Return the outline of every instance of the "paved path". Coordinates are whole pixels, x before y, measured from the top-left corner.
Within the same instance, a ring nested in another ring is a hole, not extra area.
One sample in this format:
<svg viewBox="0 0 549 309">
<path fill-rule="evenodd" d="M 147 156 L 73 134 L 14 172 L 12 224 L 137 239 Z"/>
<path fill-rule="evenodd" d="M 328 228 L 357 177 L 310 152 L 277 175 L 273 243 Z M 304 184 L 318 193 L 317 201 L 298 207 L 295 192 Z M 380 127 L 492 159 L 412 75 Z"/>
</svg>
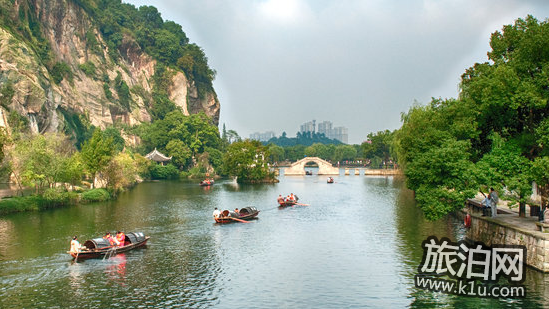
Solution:
<svg viewBox="0 0 549 309">
<path fill-rule="evenodd" d="M 500 201 L 497 208 L 498 212 L 496 218 L 492 218 L 487 216 L 482 216 L 482 213 L 476 212 L 472 213 L 471 215 L 480 219 L 490 221 L 500 225 L 515 229 L 544 239 L 549 240 L 549 233 L 539 232 L 535 223 L 539 221 L 538 216 L 530 216 L 530 208 L 527 204 L 526 209 L 526 217 L 519 217 L 518 207 L 513 208 L 509 208 L 506 201 Z M 473 199 L 479 203 L 481 203 L 481 200 L 477 199 Z"/>
</svg>

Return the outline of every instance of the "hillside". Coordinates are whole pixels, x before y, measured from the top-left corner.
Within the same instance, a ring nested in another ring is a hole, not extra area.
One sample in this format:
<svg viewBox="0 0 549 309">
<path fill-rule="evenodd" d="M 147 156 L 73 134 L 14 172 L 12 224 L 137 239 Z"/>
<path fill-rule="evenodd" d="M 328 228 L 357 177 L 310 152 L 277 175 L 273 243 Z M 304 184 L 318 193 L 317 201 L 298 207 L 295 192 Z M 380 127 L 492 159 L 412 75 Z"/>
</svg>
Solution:
<svg viewBox="0 0 549 309">
<path fill-rule="evenodd" d="M 163 118 L 166 113 L 178 107 L 187 115 L 204 111 L 218 125 L 220 105 L 211 83 L 216 73 L 208 67 L 207 59 L 201 48 L 190 42 L 179 25 L 169 21 L 164 21 L 154 7 L 135 7 L 116 0 L 0 0 L 0 125 L 13 130 L 30 131 L 42 133 L 64 131 L 80 142 L 87 127 L 94 126 L 102 128 L 115 124 L 130 125 Z"/>
</svg>

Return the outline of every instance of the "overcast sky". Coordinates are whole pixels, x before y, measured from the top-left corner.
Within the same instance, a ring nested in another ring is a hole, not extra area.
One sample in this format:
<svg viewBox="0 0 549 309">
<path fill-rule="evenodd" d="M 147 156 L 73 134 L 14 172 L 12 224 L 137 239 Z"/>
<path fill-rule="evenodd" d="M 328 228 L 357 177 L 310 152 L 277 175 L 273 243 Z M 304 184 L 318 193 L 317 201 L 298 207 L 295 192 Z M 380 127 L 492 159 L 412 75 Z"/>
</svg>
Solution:
<svg viewBox="0 0 549 309">
<path fill-rule="evenodd" d="M 221 106 L 220 129 L 225 122 L 227 129 L 234 129 L 244 138 L 255 132 L 274 131 L 278 137 L 284 130 L 291 138 L 299 129 L 300 124 L 312 120 L 333 122 L 334 126 L 344 126 L 349 128 L 349 143 L 361 143 L 369 132 L 401 127 L 400 115 L 416 102 L 426 104 L 434 97 L 449 98 L 457 96 L 460 77 L 464 70 L 477 62 L 486 62 L 491 33 L 529 14 L 544 22 L 549 15 L 549 1 L 505 0 L 232 0 L 171 0 L 161 1 L 123 0 L 137 6 L 150 5 L 157 7 L 165 20 L 172 20 L 180 24 L 190 40 L 203 48 L 217 76 L 214 84 Z"/>
</svg>

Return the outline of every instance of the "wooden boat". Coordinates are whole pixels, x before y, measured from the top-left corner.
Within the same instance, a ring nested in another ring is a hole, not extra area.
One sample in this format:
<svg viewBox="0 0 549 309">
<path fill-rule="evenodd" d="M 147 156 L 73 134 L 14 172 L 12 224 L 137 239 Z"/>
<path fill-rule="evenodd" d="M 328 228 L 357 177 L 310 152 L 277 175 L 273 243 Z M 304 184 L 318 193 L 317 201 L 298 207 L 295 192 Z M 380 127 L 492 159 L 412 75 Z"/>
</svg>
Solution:
<svg viewBox="0 0 549 309">
<path fill-rule="evenodd" d="M 312 171 L 306 171 L 305 174 L 308 175 L 313 175 Z"/>
<path fill-rule="evenodd" d="M 245 207 L 240 209 L 239 213 L 232 212 L 228 210 L 222 211 L 220 216 L 213 219 L 218 223 L 230 223 L 245 220 L 245 221 L 253 219 L 257 217 L 259 213 L 259 209 L 258 211 L 254 206 Z"/>
<path fill-rule="evenodd" d="M 125 235 L 125 240 L 123 246 L 111 246 L 107 239 L 99 238 L 88 240 L 84 243 L 85 249 L 76 253 L 74 252 L 67 252 L 76 260 L 98 258 L 108 258 L 117 254 L 141 247 L 145 246 L 150 237 L 140 232 L 135 233 L 131 232 Z"/>
<path fill-rule="evenodd" d="M 285 201 L 279 202 L 279 207 L 284 207 L 293 206 L 298 203 L 296 202 L 298 201 L 287 200 Z"/>
<path fill-rule="evenodd" d="M 212 186 L 214 183 L 214 181 L 210 180 L 206 180 L 202 181 L 198 184 L 201 186 Z"/>
</svg>

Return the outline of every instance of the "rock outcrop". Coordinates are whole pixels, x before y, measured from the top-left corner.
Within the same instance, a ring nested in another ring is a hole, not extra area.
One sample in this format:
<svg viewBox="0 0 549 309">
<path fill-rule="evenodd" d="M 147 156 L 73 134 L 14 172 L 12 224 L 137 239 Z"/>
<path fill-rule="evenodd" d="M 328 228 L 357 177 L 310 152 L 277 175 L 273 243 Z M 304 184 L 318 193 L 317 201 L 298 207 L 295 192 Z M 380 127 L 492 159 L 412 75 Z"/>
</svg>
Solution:
<svg viewBox="0 0 549 309">
<path fill-rule="evenodd" d="M 30 1 L 14 0 L 11 14 L 16 18 L 22 11 L 21 6 L 28 6 L 39 23 L 42 35 L 49 44 L 54 63 L 63 63 L 70 68 L 72 78 L 63 78 L 60 83 L 56 83 L 45 63 L 41 61 L 37 51 L 9 27 L 0 27 L 0 90 L 11 88 L 12 91 L 1 91 L 2 116 L 14 111 L 27 118 L 31 130 L 38 132 L 51 132 L 63 130 L 67 114 L 84 114 L 91 124 L 103 128 L 116 122 L 124 123 L 130 125 L 151 120 L 150 107 L 152 100 L 152 79 L 158 62 L 143 51 L 135 40 L 127 35 L 123 34 L 122 45 L 117 49 L 121 56 L 116 60 L 112 58 L 102 36 L 93 21 L 81 7 L 71 0 L 38 0 Z M 193 80 L 182 72 L 177 72 L 172 75 L 171 85 L 168 90 L 169 98 L 188 115 L 203 111 L 218 125 L 220 105 L 214 90 L 209 91 L 200 99 Z M 131 97 L 129 105 L 121 104 L 113 82 L 118 76 L 129 87 Z M 86 67 L 95 69 L 86 71 Z"/>
</svg>

